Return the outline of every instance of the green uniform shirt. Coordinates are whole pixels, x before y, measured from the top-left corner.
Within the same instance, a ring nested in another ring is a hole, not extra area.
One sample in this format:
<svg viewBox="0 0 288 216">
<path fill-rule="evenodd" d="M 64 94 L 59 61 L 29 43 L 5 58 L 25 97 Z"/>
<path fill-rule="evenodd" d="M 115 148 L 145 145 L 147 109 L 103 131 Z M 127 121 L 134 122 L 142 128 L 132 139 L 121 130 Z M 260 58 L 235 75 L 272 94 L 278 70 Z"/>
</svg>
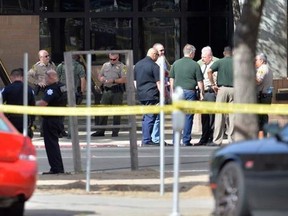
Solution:
<svg viewBox="0 0 288 216">
<path fill-rule="evenodd" d="M 186 57 L 184 57 L 174 62 L 170 71 L 170 78 L 174 78 L 174 87 L 178 87 L 177 86 L 181 87 L 186 90 L 195 90 L 195 87 L 199 84 L 196 82 L 204 80 L 203 79 L 203 75 L 201 71 L 201 69 L 198 63 L 190 58 Z"/>
<path fill-rule="evenodd" d="M 82 65 L 78 62 L 74 60 L 73 61 L 74 82 L 75 88 L 77 91 L 77 88 L 81 88 L 81 78 L 85 78 L 86 75 L 85 72 L 84 66 Z M 62 62 L 62 63 L 58 65 L 56 70 L 58 74 L 59 80 L 62 83 L 66 84 L 66 80 L 65 69 L 64 62 Z"/>
<path fill-rule="evenodd" d="M 217 85 L 220 86 L 228 86 L 233 87 L 233 60 L 231 56 L 227 57 L 225 57 L 213 63 L 210 67 L 210 68 L 213 72 L 216 71 L 217 71 Z"/>
</svg>

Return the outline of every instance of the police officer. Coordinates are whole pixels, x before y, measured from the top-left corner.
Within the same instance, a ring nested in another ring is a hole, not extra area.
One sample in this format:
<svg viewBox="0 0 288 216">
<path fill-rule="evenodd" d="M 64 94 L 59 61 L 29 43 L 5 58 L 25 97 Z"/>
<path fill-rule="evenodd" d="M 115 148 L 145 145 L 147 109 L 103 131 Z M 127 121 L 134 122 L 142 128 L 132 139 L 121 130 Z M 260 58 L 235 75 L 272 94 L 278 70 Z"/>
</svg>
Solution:
<svg viewBox="0 0 288 216">
<path fill-rule="evenodd" d="M 103 94 L 100 103 L 103 105 L 122 105 L 123 101 L 124 84 L 126 83 L 126 79 L 127 67 L 123 63 L 119 61 L 119 53 L 109 53 L 109 62 L 104 63 L 99 73 L 98 77 L 99 81 L 103 83 Z M 99 119 L 99 125 L 107 125 L 108 116 L 100 116 Z M 105 136 L 105 129 L 99 129 L 90 136 Z M 120 125 L 121 116 L 113 116 L 113 125 Z M 120 129 L 118 128 L 112 128 L 112 137 L 117 137 Z"/>
<path fill-rule="evenodd" d="M 50 57 L 49 53 L 45 50 L 40 50 L 38 53 L 39 61 L 33 65 L 31 69 L 28 72 L 28 81 L 31 86 L 34 90 L 36 100 L 39 100 L 43 98 L 44 93 L 46 85 L 45 80 L 45 73 L 49 70 L 54 69 L 52 70 L 56 70 L 56 68 L 55 64 L 51 61 L 50 62 Z M 43 136 L 42 125 L 41 123 L 42 119 L 39 119 L 40 123 L 40 136 Z"/>
<path fill-rule="evenodd" d="M 85 92 L 86 88 L 86 75 L 84 67 L 79 61 L 80 56 L 78 55 L 74 55 L 72 56 L 73 62 L 73 68 L 74 82 L 74 86 L 76 90 L 75 94 L 76 96 L 76 103 L 77 105 L 81 104 L 81 103 L 83 99 L 83 93 Z M 64 84 L 66 84 L 66 80 L 65 67 L 64 62 L 63 62 L 57 66 L 56 70 L 58 74 L 59 81 Z M 60 138 L 64 136 L 71 137 L 70 131 L 70 127 L 68 130 L 69 130 L 69 136 L 64 129 L 64 116 L 62 120 L 63 122 L 63 126 L 62 131 L 60 134 Z M 70 123 L 68 126 L 69 127 Z"/>
<path fill-rule="evenodd" d="M 80 97 L 85 92 L 86 88 L 86 78 L 85 69 L 84 67 L 79 61 L 80 56 L 78 55 L 74 55 L 72 56 L 73 62 L 73 68 L 74 80 L 74 84 L 76 91 L 76 96 L 79 95 L 79 100 L 76 100 L 76 104 L 81 104 Z M 62 83 L 66 84 L 66 82 L 65 67 L 64 62 L 63 62 L 57 66 L 56 70 L 58 74 L 59 80 Z"/>
<path fill-rule="evenodd" d="M 2 95 L 3 103 L 9 104 L 12 105 L 23 105 L 23 96 L 18 96 L 23 94 L 23 70 L 22 68 L 18 68 L 11 71 L 10 78 L 12 82 L 12 83 L 6 86 L 2 91 Z M 23 131 L 23 115 L 10 113 L 8 114 L 9 113 L 5 114 L 10 121 L 15 127 L 18 131 L 22 133 Z M 35 105 L 35 100 L 34 93 L 31 87 L 29 85 L 28 87 L 28 105 L 33 106 Z M 28 120 L 28 134 L 31 138 L 33 137 L 33 133 L 31 130 L 31 126 L 33 125 L 33 121 L 34 117 L 29 115 Z"/>
<path fill-rule="evenodd" d="M 272 92 L 271 88 L 273 88 L 273 74 L 269 67 L 267 60 L 267 56 L 263 53 L 261 53 L 256 55 L 255 60 L 256 74 L 257 94 L 257 102 L 261 104 L 271 104 L 272 102 Z M 258 115 L 258 121 L 259 131 L 263 131 L 264 127 L 264 125 L 268 123 L 270 117 L 266 114 L 261 114 L 263 115 Z M 264 130 L 264 135 L 266 138 L 267 134 Z"/>
<path fill-rule="evenodd" d="M 55 174 L 64 173 L 64 168 L 60 149 L 59 142 L 59 133 L 61 133 L 61 129 L 62 123 L 61 116 L 43 116 L 43 131 L 45 147 L 50 167 L 50 171 L 46 172 L 43 172 L 43 174 Z M 65 106 L 67 99 L 67 95 L 66 86 L 58 81 L 57 71 L 53 70 L 48 70 L 45 75 L 45 82 L 47 86 L 43 98 L 35 102 L 37 106 Z"/>
</svg>

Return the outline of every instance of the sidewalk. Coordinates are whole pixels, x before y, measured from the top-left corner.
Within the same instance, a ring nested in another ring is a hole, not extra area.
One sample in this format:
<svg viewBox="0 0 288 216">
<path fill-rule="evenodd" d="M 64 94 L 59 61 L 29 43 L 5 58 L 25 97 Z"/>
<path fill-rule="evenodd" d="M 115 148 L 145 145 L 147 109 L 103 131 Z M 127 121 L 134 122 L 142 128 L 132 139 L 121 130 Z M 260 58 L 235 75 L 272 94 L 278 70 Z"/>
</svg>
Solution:
<svg viewBox="0 0 288 216">
<path fill-rule="evenodd" d="M 151 216 L 172 215 L 173 203 L 173 184 L 174 182 L 173 173 L 165 173 L 165 193 L 162 197 L 160 194 L 160 175 L 158 171 L 151 169 L 142 169 L 135 171 L 127 170 L 98 172 L 90 173 L 90 191 L 86 193 L 86 188 L 87 184 L 86 179 L 86 173 L 64 175 L 39 175 L 35 194 L 28 205 L 38 205 L 39 199 L 43 201 L 43 209 L 50 206 L 55 209 L 60 209 L 66 206 L 70 211 L 77 205 L 77 214 L 81 213 L 82 207 L 86 210 L 90 210 L 91 215 L 103 215 L 107 216 L 120 215 L 143 215 L 147 213 Z M 188 173 L 183 173 L 179 178 L 180 194 L 179 192 L 180 211 L 182 216 L 209 216 L 213 210 L 214 202 L 208 183 L 208 175 L 192 175 Z M 111 137 L 111 131 L 107 131 L 104 137 L 91 137 L 90 147 L 129 147 L 129 131 L 120 131 L 119 137 Z M 34 134 L 33 142 L 36 148 L 44 148 L 44 144 L 43 137 L 40 137 L 38 132 Z M 72 148 L 71 139 L 64 138 L 59 139 L 60 148 Z M 87 144 L 87 137 L 86 132 L 79 132 L 79 140 L 81 148 L 85 148 Z M 165 141 L 172 144 L 172 130 L 165 134 Z M 191 142 L 194 143 L 198 142 L 201 134 L 193 132 Z M 139 147 L 141 143 L 141 132 L 137 130 L 137 143 Z M 52 198 L 53 201 L 47 201 L 47 196 Z"/>
<path fill-rule="evenodd" d="M 130 145 L 129 136 L 129 132 L 127 131 L 120 131 L 118 137 L 113 137 L 111 136 L 112 132 L 111 131 L 107 131 L 104 137 L 94 137 L 90 136 L 90 147 L 129 147 Z M 35 132 L 33 140 L 32 140 L 35 147 L 38 148 L 44 148 L 44 142 L 43 137 L 39 136 L 39 132 Z M 79 134 L 79 141 L 80 147 L 86 147 L 87 143 L 87 136 L 86 132 L 80 131 Z M 62 137 L 64 138 L 59 138 L 59 143 L 62 149 L 63 148 L 68 147 L 72 147 L 72 141 L 66 137 Z M 170 144 L 172 144 L 172 132 L 168 131 L 168 134 L 165 135 L 165 141 Z M 199 141 L 201 134 L 197 133 L 199 134 L 194 134 L 192 135 L 193 137 L 191 141 L 192 143 L 196 143 Z M 141 132 L 137 130 L 137 145 L 140 146 L 141 144 Z"/>
</svg>

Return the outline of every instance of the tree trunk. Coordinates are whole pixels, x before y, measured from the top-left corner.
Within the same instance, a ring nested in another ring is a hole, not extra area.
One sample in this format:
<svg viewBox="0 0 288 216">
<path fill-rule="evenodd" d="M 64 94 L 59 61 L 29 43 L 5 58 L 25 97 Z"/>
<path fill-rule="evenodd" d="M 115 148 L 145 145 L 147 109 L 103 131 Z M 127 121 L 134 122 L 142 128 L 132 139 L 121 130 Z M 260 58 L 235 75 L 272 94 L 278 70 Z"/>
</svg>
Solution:
<svg viewBox="0 0 288 216">
<path fill-rule="evenodd" d="M 259 24 L 261 19 L 262 11 L 264 4 L 264 0 L 247 0 L 243 6 L 242 15 L 236 27 L 234 42 L 234 87 L 235 85 L 234 102 L 237 103 L 256 103 L 256 87 L 255 66 L 254 62 L 258 31 Z M 257 138 L 258 132 L 258 119 L 256 114 L 235 114 L 235 139 L 236 141 L 254 138 Z"/>
</svg>

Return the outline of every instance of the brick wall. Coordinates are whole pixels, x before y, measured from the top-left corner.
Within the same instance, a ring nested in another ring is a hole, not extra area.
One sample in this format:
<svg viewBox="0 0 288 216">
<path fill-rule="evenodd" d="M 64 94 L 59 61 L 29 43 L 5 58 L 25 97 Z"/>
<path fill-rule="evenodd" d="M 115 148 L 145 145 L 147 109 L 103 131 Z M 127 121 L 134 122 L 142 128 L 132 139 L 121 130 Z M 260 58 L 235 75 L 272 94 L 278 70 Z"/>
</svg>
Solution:
<svg viewBox="0 0 288 216">
<path fill-rule="evenodd" d="M 0 57 L 8 73 L 13 69 L 19 67 L 23 67 L 23 57 L 25 52 L 27 52 L 29 61 L 28 68 L 32 67 L 32 64 L 38 61 L 39 41 L 39 16 L 0 16 Z"/>
</svg>

